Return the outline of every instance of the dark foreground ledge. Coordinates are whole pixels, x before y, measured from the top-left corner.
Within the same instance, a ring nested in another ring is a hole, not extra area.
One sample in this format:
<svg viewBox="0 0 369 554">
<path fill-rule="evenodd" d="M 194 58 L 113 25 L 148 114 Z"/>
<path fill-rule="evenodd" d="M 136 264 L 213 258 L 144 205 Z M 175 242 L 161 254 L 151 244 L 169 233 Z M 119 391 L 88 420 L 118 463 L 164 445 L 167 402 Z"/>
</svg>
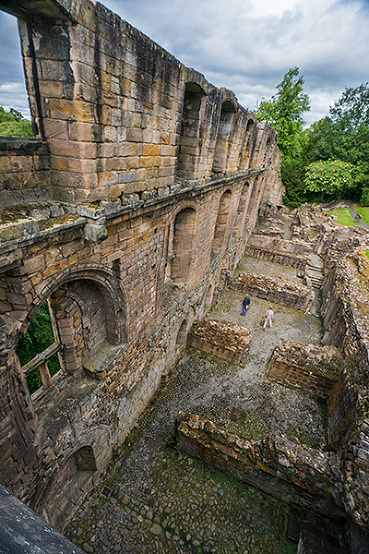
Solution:
<svg viewBox="0 0 369 554">
<path fill-rule="evenodd" d="M 7 554 L 84 554 L 81 550 L 68 540 L 52 527 L 41 517 L 11 494 L 4 488 L 0 484 L 0 554 Z"/>
</svg>

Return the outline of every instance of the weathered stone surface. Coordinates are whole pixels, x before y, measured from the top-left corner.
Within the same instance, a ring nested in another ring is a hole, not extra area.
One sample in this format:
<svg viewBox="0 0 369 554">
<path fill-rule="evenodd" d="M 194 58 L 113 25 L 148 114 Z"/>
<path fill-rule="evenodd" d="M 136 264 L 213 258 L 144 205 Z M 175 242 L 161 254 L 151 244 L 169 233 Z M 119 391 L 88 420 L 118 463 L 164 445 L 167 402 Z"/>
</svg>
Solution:
<svg viewBox="0 0 369 554">
<path fill-rule="evenodd" d="M 309 310 L 311 306 L 313 296 L 310 289 L 302 285 L 295 285 L 287 282 L 277 277 L 273 278 L 262 275 L 257 275 L 250 273 L 240 273 L 238 277 L 230 283 L 229 287 L 234 290 L 241 291 L 246 294 L 251 294 L 281 304 L 305 311 Z"/>
<path fill-rule="evenodd" d="M 252 336 L 250 331 L 245 328 L 235 324 L 207 319 L 201 322 L 195 322 L 190 331 L 188 337 L 188 345 L 198 349 L 212 354 L 229 361 L 240 364 L 246 361 Z"/>
<path fill-rule="evenodd" d="M 340 471 L 339 460 L 333 452 L 326 453 L 301 445 L 298 441 L 282 436 L 267 437 L 260 441 L 248 440 L 230 433 L 211 422 L 194 414 L 180 413 L 178 417 L 175 436 L 176 446 L 179 450 L 203 460 L 231 475 L 289 503 L 308 507 L 327 515 L 343 515 L 340 497 L 340 484 L 342 479 Z"/>
<path fill-rule="evenodd" d="M 327 399 L 333 388 L 337 384 L 340 371 L 342 370 L 343 362 L 341 353 L 337 348 L 330 346 L 320 347 L 313 345 L 304 345 L 288 341 L 282 341 L 274 350 L 268 368 L 268 377 L 284 385 L 296 387 L 309 392 L 318 397 Z"/>
</svg>

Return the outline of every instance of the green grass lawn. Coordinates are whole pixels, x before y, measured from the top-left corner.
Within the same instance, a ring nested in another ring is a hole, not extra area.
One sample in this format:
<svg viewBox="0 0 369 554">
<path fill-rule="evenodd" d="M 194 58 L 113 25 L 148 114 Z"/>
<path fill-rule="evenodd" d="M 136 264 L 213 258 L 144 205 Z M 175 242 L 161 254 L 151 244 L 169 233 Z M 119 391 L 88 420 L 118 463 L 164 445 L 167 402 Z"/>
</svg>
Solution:
<svg viewBox="0 0 369 554">
<path fill-rule="evenodd" d="M 365 223 L 369 224 L 369 207 L 364 207 L 356 206 L 355 204 L 355 209 L 357 213 L 358 213 Z"/>
<path fill-rule="evenodd" d="M 337 217 L 337 223 L 341 225 L 348 226 L 354 226 L 358 225 L 351 215 L 349 208 L 341 208 L 343 209 L 338 209 L 333 211 L 329 213 Z M 368 211 L 368 215 L 369 217 L 369 213 Z"/>
</svg>

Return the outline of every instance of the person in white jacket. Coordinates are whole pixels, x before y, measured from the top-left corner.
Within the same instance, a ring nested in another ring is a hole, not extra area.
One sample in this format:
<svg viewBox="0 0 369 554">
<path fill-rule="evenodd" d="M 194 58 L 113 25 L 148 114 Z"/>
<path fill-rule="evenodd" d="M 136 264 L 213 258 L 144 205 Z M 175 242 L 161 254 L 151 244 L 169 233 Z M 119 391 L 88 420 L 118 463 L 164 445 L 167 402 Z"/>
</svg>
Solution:
<svg viewBox="0 0 369 554">
<path fill-rule="evenodd" d="M 268 321 L 271 329 L 272 327 L 272 322 L 274 319 L 274 313 L 272 309 L 273 308 L 269 308 L 264 318 L 264 323 L 263 327 L 264 329 L 267 327 Z"/>
</svg>

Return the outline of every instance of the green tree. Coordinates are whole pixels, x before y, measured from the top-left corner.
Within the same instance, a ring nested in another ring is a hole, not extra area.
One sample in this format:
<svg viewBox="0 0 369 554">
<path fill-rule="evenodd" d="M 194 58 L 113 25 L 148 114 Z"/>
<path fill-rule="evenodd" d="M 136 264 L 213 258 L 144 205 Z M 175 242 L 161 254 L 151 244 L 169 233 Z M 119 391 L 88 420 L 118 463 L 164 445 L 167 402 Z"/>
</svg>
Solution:
<svg viewBox="0 0 369 554">
<path fill-rule="evenodd" d="M 336 102 L 334 106 L 330 108 L 330 117 L 334 123 L 339 123 L 341 127 L 355 131 L 358 131 L 361 125 L 369 126 L 369 84 L 366 82 L 354 88 L 346 88 L 342 95 L 341 99 Z"/>
<path fill-rule="evenodd" d="M 297 155 L 298 143 L 295 138 L 303 131 L 304 120 L 302 114 L 310 109 L 310 103 L 308 95 L 303 92 L 304 81 L 303 77 L 299 75 L 299 69 L 296 67 L 289 70 L 285 75 L 281 83 L 277 84 L 277 93 L 268 101 L 263 99 L 256 112 L 257 119 L 268 122 L 278 133 L 278 142 L 283 158 Z"/>
<path fill-rule="evenodd" d="M 307 165 L 304 183 L 307 191 L 312 194 L 311 200 L 328 201 L 344 197 L 347 197 L 347 193 L 357 187 L 357 183 L 358 170 L 353 164 L 339 160 L 321 160 Z"/>
<path fill-rule="evenodd" d="M 30 121 L 23 118 L 23 115 L 18 111 L 13 108 L 10 108 L 9 112 L 6 112 L 2 106 L 0 106 L 0 136 L 33 137 L 32 125 Z"/>
<path fill-rule="evenodd" d="M 52 329 L 50 315 L 47 302 L 45 302 L 33 318 L 26 332 L 21 335 L 18 345 L 17 352 L 22 367 L 31 360 L 39 353 L 55 342 Z M 35 371 L 27 377 L 27 381 L 31 394 L 40 387 L 42 383 L 39 371 Z M 60 369 L 60 365 L 57 353 L 56 354 L 48 360 L 48 366 L 52 376 Z"/>
<path fill-rule="evenodd" d="M 339 160 L 356 166 L 356 186 L 345 190 L 345 197 L 359 201 L 365 205 L 369 205 L 369 88 L 368 83 L 364 83 L 354 88 L 346 88 L 340 99 L 330 108 L 329 115 L 311 126 L 309 138 L 313 154 L 307 162 L 322 160 Z"/>
</svg>

